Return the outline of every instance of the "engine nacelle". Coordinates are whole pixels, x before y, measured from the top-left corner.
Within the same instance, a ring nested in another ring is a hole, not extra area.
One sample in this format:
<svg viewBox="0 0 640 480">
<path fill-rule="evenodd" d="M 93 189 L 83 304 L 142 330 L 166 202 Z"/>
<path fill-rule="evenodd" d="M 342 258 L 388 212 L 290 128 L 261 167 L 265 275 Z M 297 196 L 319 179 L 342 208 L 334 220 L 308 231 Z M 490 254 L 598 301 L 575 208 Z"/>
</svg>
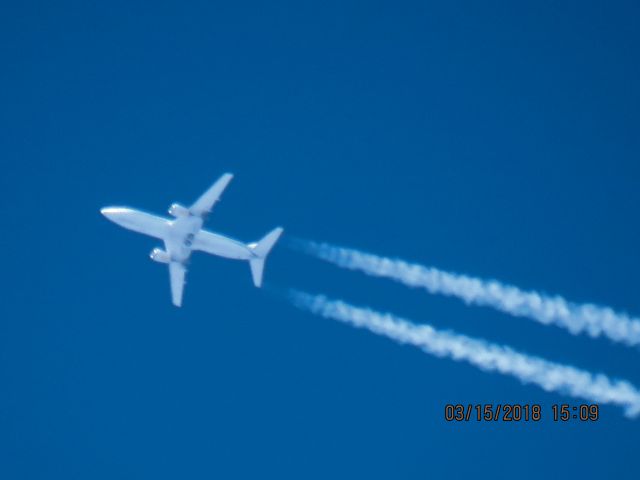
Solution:
<svg viewBox="0 0 640 480">
<path fill-rule="evenodd" d="M 177 218 L 190 216 L 190 214 L 189 209 L 179 204 L 175 203 L 170 206 L 168 213 L 172 216 Z"/>
<path fill-rule="evenodd" d="M 154 261 L 167 264 L 171 262 L 170 256 L 167 252 L 159 248 L 154 248 L 150 254 L 150 258 Z"/>
</svg>

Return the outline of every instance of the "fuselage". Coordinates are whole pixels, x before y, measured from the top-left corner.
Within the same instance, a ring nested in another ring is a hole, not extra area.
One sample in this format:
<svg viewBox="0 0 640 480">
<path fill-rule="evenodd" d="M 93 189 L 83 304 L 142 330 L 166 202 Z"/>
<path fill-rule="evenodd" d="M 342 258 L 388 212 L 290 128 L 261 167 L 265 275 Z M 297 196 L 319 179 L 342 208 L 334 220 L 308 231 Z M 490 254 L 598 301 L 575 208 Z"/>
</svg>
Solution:
<svg viewBox="0 0 640 480">
<path fill-rule="evenodd" d="M 167 251 L 172 261 L 184 263 L 188 260 L 193 250 L 198 250 L 226 258 L 242 260 L 248 260 L 255 257 L 253 250 L 243 243 L 234 239 L 202 229 L 203 221 L 202 217 L 191 215 L 180 216 L 174 219 L 169 219 L 133 209 L 121 207 L 109 207 L 101 209 L 101 213 L 111 221 L 127 229 L 152 236 L 164 241 Z"/>
</svg>

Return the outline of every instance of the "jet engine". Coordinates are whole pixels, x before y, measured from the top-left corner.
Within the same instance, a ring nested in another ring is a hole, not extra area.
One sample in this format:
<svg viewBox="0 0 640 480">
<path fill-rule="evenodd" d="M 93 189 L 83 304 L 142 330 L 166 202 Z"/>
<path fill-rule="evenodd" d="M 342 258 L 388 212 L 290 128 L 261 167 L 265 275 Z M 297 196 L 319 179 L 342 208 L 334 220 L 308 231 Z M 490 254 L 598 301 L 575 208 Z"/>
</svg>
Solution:
<svg viewBox="0 0 640 480">
<path fill-rule="evenodd" d="M 150 254 L 150 258 L 154 261 L 155 261 L 159 263 L 168 263 L 171 261 L 170 256 L 167 252 L 159 248 L 154 248 Z"/>
<path fill-rule="evenodd" d="M 189 209 L 179 204 L 175 203 L 170 206 L 168 213 L 172 216 L 177 218 L 190 216 L 190 214 Z"/>
</svg>

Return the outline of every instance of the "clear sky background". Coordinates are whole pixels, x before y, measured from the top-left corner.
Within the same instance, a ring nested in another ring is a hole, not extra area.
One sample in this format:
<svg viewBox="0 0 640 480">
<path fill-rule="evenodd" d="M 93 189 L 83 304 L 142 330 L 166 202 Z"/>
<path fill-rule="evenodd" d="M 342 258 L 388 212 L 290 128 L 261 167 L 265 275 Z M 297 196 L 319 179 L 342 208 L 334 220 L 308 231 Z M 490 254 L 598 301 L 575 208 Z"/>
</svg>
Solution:
<svg viewBox="0 0 640 480">
<path fill-rule="evenodd" d="M 318 292 L 488 340 L 640 384 L 640 352 L 508 316 L 340 270 L 287 249 L 287 236 L 327 241 L 563 295 L 572 300 L 598 302 L 638 315 L 640 159 L 639 14 L 638 2 L 176 2 L 5 2 L 0 11 L 0 187 L 2 192 L 0 338 L 0 477 L 4 479 L 221 478 L 636 478 L 640 422 L 627 420 L 619 408 L 603 407 L 597 424 L 553 423 L 551 404 L 577 401 L 495 374 L 488 374 L 292 308 L 271 291 L 291 287 Z M 148 254 L 160 242 L 122 230 L 98 214 L 103 205 L 129 205 L 162 214 L 173 201 L 191 202 L 226 170 L 237 175 L 206 225 L 211 229 L 251 242 L 279 224 L 287 230 L 266 264 L 266 290 L 252 288 L 248 265 L 199 254 L 192 259 L 183 309 L 171 307 L 167 267 L 149 261 Z M 475 403 L 540 403 L 545 417 L 541 423 L 445 423 L 445 403 Z"/>
</svg>

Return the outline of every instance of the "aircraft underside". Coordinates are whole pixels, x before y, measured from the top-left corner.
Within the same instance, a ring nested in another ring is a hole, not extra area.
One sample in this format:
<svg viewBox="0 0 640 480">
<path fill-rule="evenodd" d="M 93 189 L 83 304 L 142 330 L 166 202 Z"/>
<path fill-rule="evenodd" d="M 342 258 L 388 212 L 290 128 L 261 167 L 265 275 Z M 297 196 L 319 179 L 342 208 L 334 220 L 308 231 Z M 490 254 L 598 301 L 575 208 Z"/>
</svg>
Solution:
<svg viewBox="0 0 640 480">
<path fill-rule="evenodd" d="M 262 283 L 264 264 L 267 255 L 284 230 L 280 227 L 273 230 L 258 242 L 246 244 L 228 237 L 201 229 L 205 219 L 232 178 L 232 174 L 225 174 L 189 208 L 176 204 L 171 205 L 168 212 L 176 219 L 172 220 L 133 209 L 121 207 L 109 207 L 101 209 L 101 213 L 110 220 L 124 228 L 162 240 L 164 244 L 164 249 L 154 248 L 150 255 L 152 260 L 169 265 L 173 305 L 181 306 L 186 273 L 186 264 L 193 251 L 200 251 L 225 258 L 249 261 L 254 285 L 260 287 Z"/>
</svg>

